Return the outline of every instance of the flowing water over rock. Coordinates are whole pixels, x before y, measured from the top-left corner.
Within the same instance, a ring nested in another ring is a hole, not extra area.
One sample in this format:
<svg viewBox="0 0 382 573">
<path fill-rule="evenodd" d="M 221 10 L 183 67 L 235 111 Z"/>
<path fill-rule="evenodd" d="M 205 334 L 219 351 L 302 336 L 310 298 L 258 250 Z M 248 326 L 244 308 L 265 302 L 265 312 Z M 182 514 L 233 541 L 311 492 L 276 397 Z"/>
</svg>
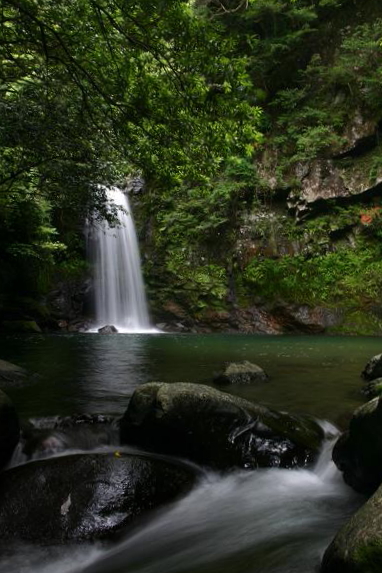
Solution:
<svg viewBox="0 0 382 573">
<path fill-rule="evenodd" d="M 133 219 L 127 195 L 118 188 L 114 187 L 107 190 L 107 196 L 110 203 L 115 205 L 119 208 L 117 214 L 118 226 L 112 227 L 105 223 L 97 228 L 94 241 L 95 285 L 95 295 L 96 321 L 99 328 L 105 325 L 115 325 L 120 332 L 143 332 L 151 330 L 142 276 L 138 243 Z"/>
<path fill-rule="evenodd" d="M 147 525 L 141 525 L 111 549 L 88 545 L 79 546 L 39 548 L 28 546 L 7 549 L 0 561 L 0 570 L 9 573 L 247 573 L 313 573 L 319 564 L 322 553 L 342 523 L 358 506 L 362 500 L 348 488 L 330 460 L 331 443 L 327 442 L 314 471 L 269 469 L 248 472 L 237 471 L 225 476 L 211 472 L 205 475 L 189 495 L 160 512 Z M 14 554 L 7 556 L 8 550 Z"/>
</svg>

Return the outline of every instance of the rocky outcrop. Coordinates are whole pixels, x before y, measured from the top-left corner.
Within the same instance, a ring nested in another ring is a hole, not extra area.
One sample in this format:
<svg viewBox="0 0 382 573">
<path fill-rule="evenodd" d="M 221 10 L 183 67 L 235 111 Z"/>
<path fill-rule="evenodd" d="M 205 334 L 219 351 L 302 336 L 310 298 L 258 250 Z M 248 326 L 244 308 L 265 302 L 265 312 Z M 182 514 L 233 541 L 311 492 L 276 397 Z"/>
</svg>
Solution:
<svg viewBox="0 0 382 573">
<path fill-rule="evenodd" d="M 57 321 L 66 321 L 65 329 L 69 328 L 70 324 L 74 325 L 77 321 L 84 322 L 84 315 L 86 315 L 86 306 L 91 295 L 92 283 L 88 276 L 81 277 L 83 278 L 57 282 L 54 289 L 47 295 L 47 305 L 49 309 L 51 318 Z M 79 326 L 76 330 L 80 328 Z"/>
<path fill-rule="evenodd" d="M 98 539 L 110 537 L 139 517 L 189 491 L 194 482 L 195 472 L 185 465 L 137 455 L 127 455 L 117 451 L 113 453 L 64 456 L 26 464 L 4 472 L 0 477 L 0 535 L 3 541 L 16 539 L 44 543 L 60 543 L 70 540 Z"/>
<path fill-rule="evenodd" d="M 376 492 L 354 516 L 341 529 L 327 549 L 324 555 L 321 568 L 321 573 L 379 573 L 382 568 L 382 486 Z"/>
<path fill-rule="evenodd" d="M 287 467 L 304 466 L 315 459 L 323 437 L 323 430 L 311 419 L 280 413 L 203 385 L 183 383 L 148 383 L 137 388 L 121 421 L 121 443 L 134 444 L 153 451 L 177 455 L 217 469 L 269 467 Z"/>
<path fill-rule="evenodd" d="M 169 332 L 236 332 L 277 335 L 287 333 L 301 333 L 312 334 L 323 333 L 330 329 L 340 326 L 343 320 L 343 313 L 340 309 L 318 306 L 314 307 L 306 305 L 288 304 L 267 305 L 261 302 L 257 305 L 239 308 L 236 304 L 228 310 L 219 310 L 207 309 L 194 318 L 187 314 L 184 308 L 177 304 L 179 315 L 171 318 L 166 311 L 165 316 L 161 315 L 157 318 L 164 318 L 163 322 L 158 321 L 156 325 L 159 329 Z"/>
<path fill-rule="evenodd" d="M 10 459 L 15 448 L 19 440 L 20 430 L 18 417 L 13 404 L 6 394 L 0 390 L 0 469 L 6 465 Z"/>
<path fill-rule="evenodd" d="M 361 374 L 365 380 L 370 381 L 380 377 L 382 377 L 382 353 L 374 356 L 369 360 Z"/>
<path fill-rule="evenodd" d="M 349 425 L 349 430 L 340 437 L 333 450 L 333 460 L 342 472 L 345 482 L 359 492 L 370 494 L 374 492 L 382 482 L 382 467 L 381 463 L 382 455 L 382 401 L 378 396 L 355 411 Z"/>
<path fill-rule="evenodd" d="M 366 169 L 362 167 L 362 163 L 360 159 L 360 165 L 356 162 L 348 166 L 342 166 L 340 162 L 332 159 L 318 159 L 310 163 L 307 175 L 302 178 L 301 183 L 301 190 L 291 192 L 288 198 L 288 207 L 294 212 L 297 219 L 302 219 L 309 214 L 322 210 L 323 204 L 329 200 L 343 201 L 351 199 L 355 197 L 368 199 L 374 196 L 379 197 L 382 180 L 382 176 L 377 176 L 370 177 Z"/>
<path fill-rule="evenodd" d="M 214 383 L 221 385 L 242 385 L 255 384 L 261 382 L 267 381 L 269 377 L 261 367 L 248 361 L 244 361 L 236 363 L 231 363 L 227 364 L 224 370 L 214 376 Z"/>
</svg>

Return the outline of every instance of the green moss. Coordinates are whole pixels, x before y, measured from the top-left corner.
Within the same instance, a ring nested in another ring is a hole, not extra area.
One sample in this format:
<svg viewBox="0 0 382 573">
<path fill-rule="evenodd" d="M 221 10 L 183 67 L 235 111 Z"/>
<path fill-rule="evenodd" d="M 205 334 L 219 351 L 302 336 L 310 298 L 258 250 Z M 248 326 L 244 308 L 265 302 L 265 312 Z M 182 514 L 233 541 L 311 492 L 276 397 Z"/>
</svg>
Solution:
<svg viewBox="0 0 382 573">
<path fill-rule="evenodd" d="M 382 570 L 382 540 L 373 540 L 375 541 L 366 544 L 357 549 L 354 556 L 354 561 L 357 568 L 356 570 L 360 573 L 380 573 Z"/>
<path fill-rule="evenodd" d="M 359 310 L 350 311 L 345 314 L 342 324 L 339 326 L 329 328 L 328 331 L 331 334 L 356 335 L 362 335 L 366 336 L 373 335 L 382 335 L 382 321 L 366 310 L 357 309 Z"/>
</svg>

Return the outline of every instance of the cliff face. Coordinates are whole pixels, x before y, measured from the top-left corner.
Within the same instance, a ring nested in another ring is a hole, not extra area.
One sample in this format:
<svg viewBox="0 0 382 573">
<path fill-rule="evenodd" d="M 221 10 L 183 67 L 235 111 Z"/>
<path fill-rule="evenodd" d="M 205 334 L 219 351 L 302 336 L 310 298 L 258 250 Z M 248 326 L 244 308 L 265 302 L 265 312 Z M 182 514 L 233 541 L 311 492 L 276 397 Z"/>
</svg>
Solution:
<svg viewBox="0 0 382 573">
<path fill-rule="evenodd" d="M 192 182 L 171 190 L 148 190 L 138 197 L 135 211 L 140 230 L 148 292 L 155 319 L 164 327 L 203 331 L 218 330 L 277 333 L 286 332 L 333 332 L 355 334 L 382 334 L 382 249 L 382 145 L 380 141 L 382 120 L 382 8 L 377 1 L 318 1 L 314 4 L 280 2 L 278 6 L 267 0 L 259 0 L 248 12 L 228 16 L 225 24 L 229 32 L 242 37 L 242 49 L 247 55 L 252 76 L 254 101 L 264 107 L 263 126 L 264 140 L 254 148 L 254 159 L 233 158 L 214 182 Z"/>
</svg>

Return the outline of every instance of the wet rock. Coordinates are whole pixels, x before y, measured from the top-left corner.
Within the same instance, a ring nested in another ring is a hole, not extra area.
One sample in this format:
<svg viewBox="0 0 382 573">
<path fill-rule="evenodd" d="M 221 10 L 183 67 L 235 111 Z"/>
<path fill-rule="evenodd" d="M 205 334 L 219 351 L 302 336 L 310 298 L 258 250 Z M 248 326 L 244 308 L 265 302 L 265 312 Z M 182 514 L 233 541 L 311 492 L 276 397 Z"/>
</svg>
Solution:
<svg viewBox="0 0 382 573">
<path fill-rule="evenodd" d="M 323 437 L 323 431 L 314 421 L 308 418 L 294 416 L 270 410 L 265 407 L 219 391 L 204 385 L 184 383 L 148 383 L 137 388 L 121 421 L 121 442 L 141 446 L 149 450 L 181 456 L 213 468 L 228 469 L 235 467 L 249 468 L 264 467 L 288 467 L 303 466 L 315 459 Z"/>
<path fill-rule="evenodd" d="M 67 417 L 58 417 L 33 420 L 23 426 L 17 461 L 21 463 L 32 459 L 38 459 L 67 450 L 90 450 L 101 447 L 115 445 L 118 441 L 118 425 L 116 419 L 108 416 L 87 414 L 80 414 Z"/>
<path fill-rule="evenodd" d="M 373 380 L 366 384 L 362 390 L 362 392 L 369 400 L 378 396 L 382 396 L 382 378 L 378 378 Z"/>
<path fill-rule="evenodd" d="M 19 440 L 20 432 L 19 422 L 17 414 L 13 404 L 6 394 L 0 390 L 0 469 L 8 463 Z"/>
<path fill-rule="evenodd" d="M 2 540 L 17 539 L 41 543 L 57 543 L 72 540 L 107 538 L 124 528 L 135 519 L 189 491 L 195 480 L 194 471 L 184 465 L 138 455 L 130 455 L 117 452 L 105 454 L 71 455 L 26 464 L 7 471 L 0 475 L 0 535 Z"/>
<path fill-rule="evenodd" d="M 8 383 L 9 382 L 14 382 L 25 381 L 29 376 L 28 372 L 23 368 L 12 363 L 0 359 L 0 381 Z"/>
<path fill-rule="evenodd" d="M 382 570 L 382 488 L 379 488 L 376 492 L 354 516 L 343 526 L 327 549 L 324 555 L 321 568 L 321 573 L 377 573 Z"/>
<path fill-rule="evenodd" d="M 217 384 L 226 385 L 231 384 L 235 385 L 250 384 L 267 381 L 269 377 L 261 367 L 248 361 L 244 361 L 236 363 L 228 363 L 224 371 L 214 376 L 214 382 Z"/>
<path fill-rule="evenodd" d="M 333 459 L 337 466 L 343 473 L 344 481 L 358 492 L 370 494 L 374 492 L 382 482 L 382 401 L 378 396 L 362 406 L 355 411 L 349 425 L 349 430 L 340 437 L 333 450 Z"/>
<path fill-rule="evenodd" d="M 366 365 L 364 369 L 361 374 L 364 379 L 369 381 L 377 378 L 382 377 L 382 354 L 379 354 L 372 357 Z"/>
<path fill-rule="evenodd" d="M 106 325 L 98 329 L 98 333 L 103 334 L 109 334 L 118 333 L 118 329 L 115 326 L 111 325 Z"/>
</svg>

